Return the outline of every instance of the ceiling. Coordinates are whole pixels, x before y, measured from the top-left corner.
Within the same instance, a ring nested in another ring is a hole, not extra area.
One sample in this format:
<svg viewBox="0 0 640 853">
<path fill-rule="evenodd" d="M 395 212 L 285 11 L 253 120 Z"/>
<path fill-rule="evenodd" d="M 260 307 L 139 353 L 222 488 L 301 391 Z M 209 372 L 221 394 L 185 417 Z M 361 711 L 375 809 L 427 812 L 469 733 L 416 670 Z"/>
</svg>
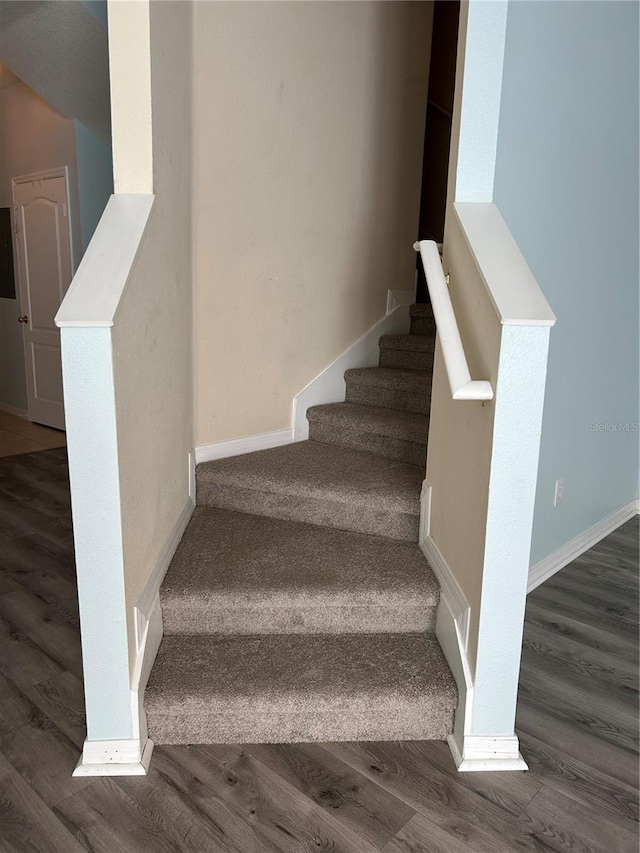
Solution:
<svg viewBox="0 0 640 853">
<path fill-rule="evenodd" d="M 4 82 L 6 73 L 11 75 L 10 82 L 0 83 L 3 87 L 15 82 L 12 72 L 66 118 L 77 118 L 105 142 L 110 140 L 109 78 L 108 65 L 108 35 L 103 23 L 79 0 L 60 2 L 0 0 L 0 60 L 12 71 L 2 71 L 0 77 Z"/>
</svg>

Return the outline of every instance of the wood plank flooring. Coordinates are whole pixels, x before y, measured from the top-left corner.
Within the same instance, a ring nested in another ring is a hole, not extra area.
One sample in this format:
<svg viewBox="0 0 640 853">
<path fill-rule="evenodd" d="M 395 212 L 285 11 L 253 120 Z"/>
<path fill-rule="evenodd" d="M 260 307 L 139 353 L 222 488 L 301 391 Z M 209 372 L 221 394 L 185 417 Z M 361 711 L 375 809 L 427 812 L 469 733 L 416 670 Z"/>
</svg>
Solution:
<svg viewBox="0 0 640 853">
<path fill-rule="evenodd" d="M 156 747 L 149 776 L 141 778 L 71 778 L 84 738 L 83 691 L 65 450 L 57 449 L 0 459 L 0 851 L 135 853 L 305 853 L 319 850 L 341 853 L 505 853 L 516 851 L 625 853 L 638 850 L 638 516 L 532 593 L 528 602 L 518 717 L 522 751 L 532 770 L 526 773 L 457 774 L 445 743 L 428 742 L 175 747 Z"/>
<path fill-rule="evenodd" d="M 0 457 L 27 453 L 46 449 L 62 447 L 66 446 L 66 436 L 63 431 L 43 426 L 29 421 L 23 418 L 0 411 Z"/>
</svg>

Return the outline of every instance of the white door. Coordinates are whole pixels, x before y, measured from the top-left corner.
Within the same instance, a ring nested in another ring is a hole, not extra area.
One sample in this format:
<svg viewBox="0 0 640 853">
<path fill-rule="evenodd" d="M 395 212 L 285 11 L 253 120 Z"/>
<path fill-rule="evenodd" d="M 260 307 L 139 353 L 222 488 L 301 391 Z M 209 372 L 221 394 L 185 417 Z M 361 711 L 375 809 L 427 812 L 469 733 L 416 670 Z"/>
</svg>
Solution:
<svg viewBox="0 0 640 853">
<path fill-rule="evenodd" d="M 30 420 L 64 430 L 64 421 L 60 337 L 54 322 L 54 318 L 72 278 L 71 250 L 66 169 L 62 168 L 50 172 L 13 178 L 13 193 L 16 239 L 16 254 L 22 313 L 16 320 L 22 323 L 26 367 L 29 414 Z"/>
</svg>

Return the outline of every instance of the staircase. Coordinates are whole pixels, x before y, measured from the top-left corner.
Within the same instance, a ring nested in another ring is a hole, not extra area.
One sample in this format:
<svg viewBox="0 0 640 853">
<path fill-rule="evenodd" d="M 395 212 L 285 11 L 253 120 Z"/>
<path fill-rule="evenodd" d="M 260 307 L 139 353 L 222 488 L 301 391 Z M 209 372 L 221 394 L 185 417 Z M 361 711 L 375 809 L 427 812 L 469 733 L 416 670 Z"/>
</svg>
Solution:
<svg viewBox="0 0 640 853">
<path fill-rule="evenodd" d="M 164 637 L 144 696 L 150 737 L 158 743 L 277 742 L 360 740 L 443 739 L 451 732 L 458 692 L 434 635 L 439 588 L 417 545 L 420 491 L 424 475 L 435 329 L 429 305 L 411 306 L 411 334 L 381 337 L 379 367 L 346 371 L 346 402 L 309 408 L 309 441 L 198 465 L 196 508 L 161 588 Z"/>
</svg>

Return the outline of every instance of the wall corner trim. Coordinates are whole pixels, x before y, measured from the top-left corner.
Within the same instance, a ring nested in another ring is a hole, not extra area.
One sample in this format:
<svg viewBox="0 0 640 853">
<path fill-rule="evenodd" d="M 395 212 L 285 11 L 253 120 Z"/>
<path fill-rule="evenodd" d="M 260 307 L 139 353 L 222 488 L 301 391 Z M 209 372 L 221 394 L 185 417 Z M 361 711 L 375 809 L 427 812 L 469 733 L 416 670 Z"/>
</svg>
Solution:
<svg viewBox="0 0 640 853">
<path fill-rule="evenodd" d="M 527 589 L 527 595 L 571 562 L 580 556 L 631 518 L 636 514 L 640 513 L 640 501 L 633 500 L 608 515 L 600 521 L 547 556 L 530 568 Z"/>
</svg>

